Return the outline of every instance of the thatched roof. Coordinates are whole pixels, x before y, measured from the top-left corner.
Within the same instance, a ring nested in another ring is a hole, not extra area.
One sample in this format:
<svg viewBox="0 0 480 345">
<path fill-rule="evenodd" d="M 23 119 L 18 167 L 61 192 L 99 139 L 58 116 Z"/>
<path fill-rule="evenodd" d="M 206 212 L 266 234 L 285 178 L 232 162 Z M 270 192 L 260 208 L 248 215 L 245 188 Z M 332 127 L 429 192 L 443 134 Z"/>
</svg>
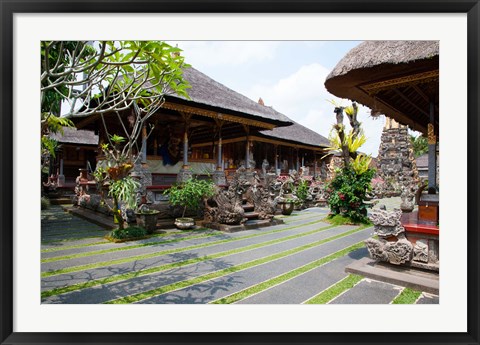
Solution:
<svg viewBox="0 0 480 345">
<path fill-rule="evenodd" d="M 338 63 L 328 76 L 326 80 L 345 74 L 353 70 L 369 68 L 383 64 L 407 64 L 419 60 L 429 59 L 439 55 L 439 41 L 365 41 L 349 51 Z"/>
<path fill-rule="evenodd" d="M 426 133 L 427 125 L 430 121 L 430 103 L 434 102 L 435 114 L 435 126 L 438 130 L 439 60 L 439 41 L 366 41 L 349 51 L 338 63 L 327 77 L 324 85 L 328 91 L 338 97 L 352 100 L 369 107 L 374 115 L 384 114 L 413 129 Z"/>
<path fill-rule="evenodd" d="M 176 95 L 168 95 L 167 99 L 175 98 L 205 106 L 219 108 L 228 113 L 232 113 L 236 115 L 242 115 L 253 118 L 259 117 L 268 122 L 278 125 L 287 125 L 292 122 L 285 116 L 274 109 L 270 107 L 266 107 L 231 89 L 216 81 L 192 67 L 183 69 L 183 76 L 189 82 L 192 88 L 186 89 L 190 99 Z"/>
<path fill-rule="evenodd" d="M 172 91 L 166 93 L 165 100 L 170 102 L 211 111 L 235 116 L 267 123 L 276 126 L 283 126 L 290 125 L 292 122 L 284 115 L 270 107 L 265 107 L 216 81 L 194 68 L 190 67 L 183 69 L 183 77 L 190 83 L 191 87 L 186 90 L 189 98 L 181 96 Z M 72 117 L 74 120 L 88 116 L 81 113 Z M 152 84 L 148 82 L 143 85 L 147 90 Z"/>
<path fill-rule="evenodd" d="M 329 147 L 330 143 L 329 140 L 316 132 L 302 125 L 291 120 L 293 123 L 293 125 L 285 127 L 277 127 L 271 130 L 263 130 L 258 132 L 264 136 L 287 141 L 291 142 L 320 147 Z"/>
<path fill-rule="evenodd" d="M 60 132 L 48 135 L 52 138 L 56 140 L 60 143 L 68 144 L 85 145 L 98 145 L 99 139 L 98 135 L 96 135 L 93 131 L 83 130 L 78 130 L 74 128 L 68 127 L 63 127 L 63 136 Z"/>
</svg>

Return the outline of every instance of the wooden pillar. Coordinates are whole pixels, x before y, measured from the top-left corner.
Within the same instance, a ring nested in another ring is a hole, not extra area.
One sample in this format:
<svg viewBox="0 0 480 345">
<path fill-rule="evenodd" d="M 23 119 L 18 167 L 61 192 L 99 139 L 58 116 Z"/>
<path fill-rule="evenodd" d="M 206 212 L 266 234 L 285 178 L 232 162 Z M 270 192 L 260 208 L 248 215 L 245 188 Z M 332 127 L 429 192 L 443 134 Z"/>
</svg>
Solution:
<svg viewBox="0 0 480 345">
<path fill-rule="evenodd" d="M 296 169 L 298 173 L 300 168 L 299 157 L 299 150 L 300 149 L 296 148 Z"/>
<path fill-rule="evenodd" d="M 192 115 L 190 114 L 181 112 L 182 117 L 184 122 L 184 127 L 183 148 L 183 164 L 182 169 L 186 170 L 189 169 L 188 162 L 188 155 L 189 139 L 188 134 L 190 126 L 190 122 Z"/>
<path fill-rule="evenodd" d="M 222 171 L 223 171 L 222 156 L 222 140 L 221 136 L 219 136 L 217 150 L 217 170 Z"/>
<path fill-rule="evenodd" d="M 313 151 L 314 159 L 314 171 L 313 176 L 315 180 L 317 176 L 317 166 L 316 151 Z"/>
<path fill-rule="evenodd" d="M 245 168 L 248 169 L 250 168 L 249 164 L 250 156 L 250 142 L 249 135 L 247 135 L 246 140 L 246 146 L 245 163 Z"/>
<path fill-rule="evenodd" d="M 143 163 L 147 163 L 147 132 L 146 125 L 144 125 L 142 129 L 142 146 L 141 148 L 142 158 L 141 162 Z"/>
<path fill-rule="evenodd" d="M 250 127 L 247 125 L 243 125 L 244 129 L 246 133 L 246 140 L 245 159 L 245 169 L 247 169 L 247 170 L 251 167 L 249 166 L 250 154 Z"/>
<path fill-rule="evenodd" d="M 278 145 L 275 144 L 274 147 L 274 162 L 275 170 L 275 174 L 277 174 L 278 168 Z"/>
<path fill-rule="evenodd" d="M 434 103 L 432 100 L 430 103 L 430 122 L 428 125 L 428 187 L 429 193 L 435 194 L 434 189 L 436 192 L 436 143 L 437 139 L 435 134 L 434 125 L 435 121 L 434 120 Z"/>
<path fill-rule="evenodd" d="M 183 169 L 189 168 L 188 167 L 188 134 L 186 130 L 185 130 L 184 134 L 183 145 Z"/>
</svg>

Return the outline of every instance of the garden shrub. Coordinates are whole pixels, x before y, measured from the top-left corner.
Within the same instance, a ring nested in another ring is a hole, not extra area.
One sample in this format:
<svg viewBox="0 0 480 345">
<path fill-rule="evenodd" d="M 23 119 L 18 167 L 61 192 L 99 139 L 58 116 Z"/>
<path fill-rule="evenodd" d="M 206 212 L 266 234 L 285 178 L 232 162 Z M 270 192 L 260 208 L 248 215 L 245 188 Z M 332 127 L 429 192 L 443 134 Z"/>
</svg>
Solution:
<svg viewBox="0 0 480 345">
<path fill-rule="evenodd" d="M 328 202 L 331 212 L 335 215 L 341 215 L 350 218 L 353 222 L 364 223 L 369 223 L 367 215 L 367 206 L 364 202 L 366 199 L 366 193 L 371 189 L 371 180 L 375 172 L 375 169 L 368 169 L 361 173 L 357 173 L 353 168 L 344 168 L 339 170 L 334 178 L 328 185 L 327 190 L 329 194 Z"/>
<path fill-rule="evenodd" d="M 50 208 L 51 202 L 50 204 L 50 200 L 46 197 L 41 197 L 41 210 L 45 210 L 49 208 Z"/>
<path fill-rule="evenodd" d="M 305 203 L 308 197 L 309 193 L 309 184 L 307 180 L 303 179 L 299 179 L 298 185 L 296 189 L 296 195 L 301 202 L 304 203 Z"/>
<path fill-rule="evenodd" d="M 128 228 L 120 229 L 116 229 L 111 232 L 110 234 L 110 238 L 119 240 L 128 239 L 141 238 L 146 236 L 147 234 L 147 230 L 143 228 L 139 227 L 126 227 Z"/>
<path fill-rule="evenodd" d="M 170 204 L 173 206 L 179 206 L 183 207 L 182 217 L 185 217 L 185 213 L 187 209 L 197 211 L 203 206 L 202 200 L 213 196 L 216 190 L 214 183 L 210 180 L 200 180 L 196 178 L 191 178 L 180 184 L 175 184 L 169 189 L 164 192 L 164 195 L 168 195 Z"/>
</svg>

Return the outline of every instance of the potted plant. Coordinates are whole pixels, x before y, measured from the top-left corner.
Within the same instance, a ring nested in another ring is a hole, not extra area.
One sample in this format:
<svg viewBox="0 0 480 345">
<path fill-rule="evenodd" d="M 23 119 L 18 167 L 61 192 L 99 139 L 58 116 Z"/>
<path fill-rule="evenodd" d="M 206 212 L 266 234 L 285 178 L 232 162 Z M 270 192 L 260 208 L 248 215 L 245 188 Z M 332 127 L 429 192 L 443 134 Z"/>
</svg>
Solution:
<svg viewBox="0 0 480 345">
<path fill-rule="evenodd" d="M 187 209 L 197 212 L 202 204 L 203 199 L 213 196 L 215 192 L 215 186 L 212 181 L 199 180 L 195 178 L 191 178 L 186 181 L 178 185 L 174 185 L 164 193 L 168 195 L 170 204 L 174 206 L 179 206 L 183 207 L 182 217 L 176 218 L 175 221 L 175 225 L 180 229 L 187 229 L 192 228 L 195 224 L 194 218 L 185 217 L 185 213 Z"/>
<path fill-rule="evenodd" d="M 137 210 L 135 213 L 136 217 L 136 222 L 138 226 L 146 229 L 149 234 L 153 233 L 156 229 L 157 219 L 159 212 L 158 210 L 151 209 L 150 210 L 146 204 L 142 204 Z"/>
</svg>

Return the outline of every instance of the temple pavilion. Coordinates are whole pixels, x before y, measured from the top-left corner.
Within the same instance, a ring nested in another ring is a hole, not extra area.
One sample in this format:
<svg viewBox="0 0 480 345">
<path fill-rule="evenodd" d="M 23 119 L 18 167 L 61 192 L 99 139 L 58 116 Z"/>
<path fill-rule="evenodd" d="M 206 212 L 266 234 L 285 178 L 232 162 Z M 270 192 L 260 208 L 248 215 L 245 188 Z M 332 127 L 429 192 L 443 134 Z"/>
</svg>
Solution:
<svg viewBox="0 0 480 345">
<path fill-rule="evenodd" d="M 164 188 L 181 179 L 180 173 L 186 170 L 198 175 L 213 175 L 218 184 L 226 183 L 235 170 L 242 166 L 248 169 L 261 171 L 265 169 L 279 175 L 302 169 L 304 175 L 314 177 L 324 175 L 329 158 L 321 159 L 330 143 L 325 137 L 295 122 L 272 107 L 265 105 L 261 98 L 256 102 L 236 92 L 216 81 L 194 68 L 184 68 L 184 78 L 192 85 L 188 90 L 189 99 L 175 94 L 166 95 L 162 108 L 150 118 L 150 124 L 154 125 L 152 133 L 147 137 L 145 128 L 142 142 L 138 145 L 141 149 L 142 163 L 152 174 L 152 183 L 160 188 Z M 88 155 L 76 156 L 74 164 L 69 158 L 71 149 L 66 148 L 58 154 L 53 169 L 70 175 L 64 177 L 68 183 L 76 178 L 79 167 L 94 171 L 96 162 Z M 77 116 L 72 118 L 79 134 L 91 130 L 98 138 L 98 146 L 107 141 L 100 115 L 91 115 L 85 117 Z M 123 133 L 116 114 L 105 114 L 110 134 Z M 91 141 L 87 143 L 76 142 L 79 151 L 91 152 Z M 133 114 L 133 109 L 122 111 L 121 116 L 127 118 Z M 96 160 L 102 159 L 97 155 Z"/>
</svg>

